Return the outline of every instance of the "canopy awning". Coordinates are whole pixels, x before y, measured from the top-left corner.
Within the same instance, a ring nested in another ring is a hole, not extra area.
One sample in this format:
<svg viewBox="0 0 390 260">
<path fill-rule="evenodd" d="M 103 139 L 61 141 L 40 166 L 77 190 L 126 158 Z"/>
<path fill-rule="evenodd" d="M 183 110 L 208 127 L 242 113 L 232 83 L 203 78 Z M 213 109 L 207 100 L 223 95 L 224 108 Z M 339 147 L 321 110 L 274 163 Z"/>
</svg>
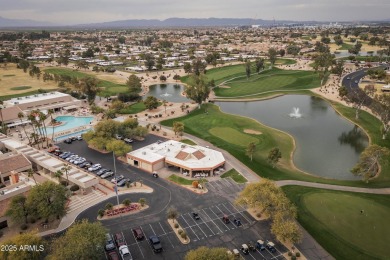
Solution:
<svg viewBox="0 0 390 260">
<path fill-rule="evenodd" d="M 11 127 L 20 125 L 30 123 L 32 122 L 29 120 L 25 120 L 27 121 L 18 122 L 6 125 L 8 126 L 6 127 Z"/>
<path fill-rule="evenodd" d="M 64 110 L 70 110 L 77 109 L 80 107 L 76 105 L 71 105 L 69 106 L 63 107 Z"/>
</svg>

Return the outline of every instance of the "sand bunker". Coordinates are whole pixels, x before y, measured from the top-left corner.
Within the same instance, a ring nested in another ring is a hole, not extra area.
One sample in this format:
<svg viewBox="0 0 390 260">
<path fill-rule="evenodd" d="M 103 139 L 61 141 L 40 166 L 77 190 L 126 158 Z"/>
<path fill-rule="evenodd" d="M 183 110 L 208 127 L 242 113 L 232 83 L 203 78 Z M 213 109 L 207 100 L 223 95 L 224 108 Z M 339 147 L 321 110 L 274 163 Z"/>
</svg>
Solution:
<svg viewBox="0 0 390 260">
<path fill-rule="evenodd" d="M 251 129 L 244 129 L 244 132 L 249 134 L 260 135 L 262 134 L 262 132 Z"/>
</svg>

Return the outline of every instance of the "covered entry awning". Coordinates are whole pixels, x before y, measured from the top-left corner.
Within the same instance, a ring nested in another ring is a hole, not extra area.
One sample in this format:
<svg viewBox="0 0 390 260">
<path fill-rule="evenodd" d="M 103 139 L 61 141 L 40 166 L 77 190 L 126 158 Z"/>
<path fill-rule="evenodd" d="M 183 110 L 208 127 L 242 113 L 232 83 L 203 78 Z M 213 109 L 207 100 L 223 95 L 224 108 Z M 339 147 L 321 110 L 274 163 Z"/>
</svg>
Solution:
<svg viewBox="0 0 390 260">
<path fill-rule="evenodd" d="M 63 107 L 64 110 L 72 110 L 77 109 L 80 107 L 76 105 L 71 105 L 69 106 Z"/>
<path fill-rule="evenodd" d="M 11 127 L 20 125 L 30 123 L 32 122 L 30 120 L 26 120 L 26 121 L 19 122 L 8 124 L 7 127 Z"/>
</svg>

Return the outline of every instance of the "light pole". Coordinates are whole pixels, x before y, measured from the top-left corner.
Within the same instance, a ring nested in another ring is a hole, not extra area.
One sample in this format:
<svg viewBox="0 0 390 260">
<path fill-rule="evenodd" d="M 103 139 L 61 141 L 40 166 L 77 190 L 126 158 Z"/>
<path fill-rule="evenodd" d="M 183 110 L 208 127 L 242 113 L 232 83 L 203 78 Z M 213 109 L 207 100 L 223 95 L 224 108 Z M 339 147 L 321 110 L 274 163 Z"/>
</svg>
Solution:
<svg viewBox="0 0 390 260">
<path fill-rule="evenodd" d="M 119 203 L 118 188 L 117 184 L 116 171 L 116 166 L 115 157 L 115 153 L 113 150 L 113 154 L 114 170 L 114 179 L 116 180 L 115 182 L 115 186 L 114 188 L 116 193 L 117 203 L 117 204 L 119 208 Z"/>
</svg>

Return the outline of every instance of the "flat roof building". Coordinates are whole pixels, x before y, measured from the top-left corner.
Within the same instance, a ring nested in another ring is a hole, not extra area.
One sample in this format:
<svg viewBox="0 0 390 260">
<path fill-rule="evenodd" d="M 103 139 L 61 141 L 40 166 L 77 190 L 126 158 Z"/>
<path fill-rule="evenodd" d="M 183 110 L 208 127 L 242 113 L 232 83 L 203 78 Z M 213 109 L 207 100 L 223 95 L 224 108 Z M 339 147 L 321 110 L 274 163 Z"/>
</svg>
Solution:
<svg viewBox="0 0 390 260">
<path fill-rule="evenodd" d="M 153 172 L 165 167 L 176 167 L 180 169 L 180 172 L 187 171 L 192 178 L 197 173 L 205 173 L 210 176 L 213 175 L 214 171 L 225 164 L 225 159 L 221 152 L 205 147 L 195 145 L 193 146 L 172 140 L 152 144 L 128 153 L 126 157 L 129 164 L 149 172 Z"/>
</svg>

